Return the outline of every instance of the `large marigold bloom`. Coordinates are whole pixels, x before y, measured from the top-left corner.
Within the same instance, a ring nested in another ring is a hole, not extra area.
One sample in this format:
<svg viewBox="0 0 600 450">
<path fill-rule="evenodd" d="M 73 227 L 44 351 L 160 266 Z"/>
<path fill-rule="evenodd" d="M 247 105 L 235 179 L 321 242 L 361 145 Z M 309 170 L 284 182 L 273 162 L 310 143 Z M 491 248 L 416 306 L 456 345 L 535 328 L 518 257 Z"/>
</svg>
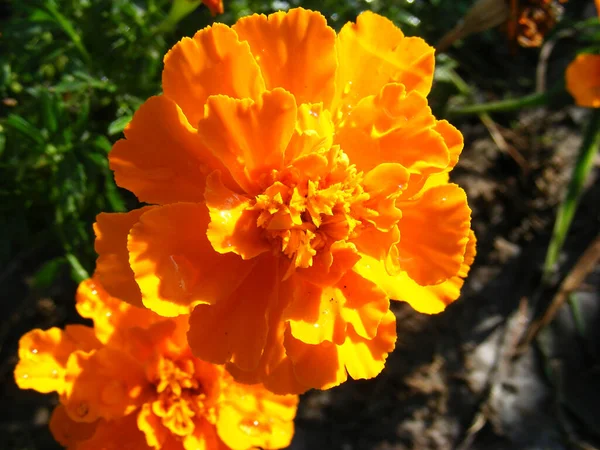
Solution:
<svg viewBox="0 0 600 450">
<path fill-rule="evenodd" d="M 474 238 L 470 228 L 470 212 L 463 189 L 448 183 L 448 172 L 455 166 L 464 143 L 460 132 L 446 121 L 435 119 L 426 101 L 434 71 L 434 49 L 418 38 L 407 37 L 386 18 L 366 11 L 336 34 L 321 14 L 299 8 L 270 15 L 255 15 L 241 19 L 231 28 L 217 23 L 177 43 L 166 56 L 163 77 L 164 94 L 149 99 L 139 110 L 109 155 L 117 183 L 151 205 L 125 214 L 100 214 L 96 224 L 97 275 L 111 294 L 167 317 L 190 313 L 188 340 L 195 355 L 211 363 L 225 364 L 236 380 L 248 383 L 262 382 L 275 393 L 292 393 L 338 385 L 348 378 L 372 378 L 380 372 L 396 338 L 395 318 L 389 307 L 390 298 L 409 302 L 419 312 L 438 313 L 457 297 L 474 255 Z"/>
<path fill-rule="evenodd" d="M 297 395 L 277 396 L 260 385 L 238 384 L 223 368 L 200 360 L 193 356 L 186 342 L 187 318 L 183 316 L 176 319 L 163 318 L 150 311 L 129 305 L 109 296 L 97 282 L 88 279 L 80 285 L 77 295 L 77 309 L 82 316 L 93 319 L 95 326 L 71 325 L 64 329 L 33 330 L 22 336 L 19 345 L 19 362 L 15 370 L 15 378 L 19 387 L 45 393 L 58 392 L 61 404 L 52 413 L 50 428 L 55 438 L 70 450 L 147 450 L 245 449 L 254 448 L 277 449 L 289 446 L 294 431 L 293 422 L 298 400 Z"/>
</svg>

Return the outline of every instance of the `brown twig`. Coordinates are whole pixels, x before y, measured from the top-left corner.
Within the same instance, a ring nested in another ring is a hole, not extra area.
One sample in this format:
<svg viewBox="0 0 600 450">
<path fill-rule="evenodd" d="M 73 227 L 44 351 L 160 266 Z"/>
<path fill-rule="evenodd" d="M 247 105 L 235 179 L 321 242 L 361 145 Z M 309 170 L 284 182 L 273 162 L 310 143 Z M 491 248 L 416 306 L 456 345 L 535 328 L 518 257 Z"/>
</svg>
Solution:
<svg viewBox="0 0 600 450">
<path fill-rule="evenodd" d="M 542 317 L 532 322 L 526 332 L 525 337 L 517 349 L 516 354 L 522 354 L 536 337 L 540 330 L 551 322 L 562 305 L 568 298 L 569 294 L 578 288 L 600 259 L 600 234 L 595 239 L 589 246 L 563 281 L 552 301 L 542 316 Z"/>
</svg>

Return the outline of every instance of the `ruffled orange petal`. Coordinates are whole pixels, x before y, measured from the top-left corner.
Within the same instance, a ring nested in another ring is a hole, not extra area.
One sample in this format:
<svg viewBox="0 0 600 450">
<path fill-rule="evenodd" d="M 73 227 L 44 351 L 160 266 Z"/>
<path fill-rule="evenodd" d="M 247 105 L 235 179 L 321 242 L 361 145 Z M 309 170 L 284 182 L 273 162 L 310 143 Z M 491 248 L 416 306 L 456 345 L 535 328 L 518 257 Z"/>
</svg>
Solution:
<svg viewBox="0 0 600 450">
<path fill-rule="evenodd" d="M 199 120 L 204 117 L 204 106 L 209 96 L 219 94 L 239 99 L 244 98 L 257 99 L 264 90 L 264 82 L 257 64 L 246 42 L 240 42 L 236 33 L 230 28 L 222 24 L 215 24 L 197 32 L 193 38 L 184 38 L 173 47 L 164 58 L 164 68 L 162 78 L 163 89 L 166 96 L 175 102 L 182 109 L 190 124 L 195 127 Z"/>
<path fill-rule="evenodd" d="M 321 13 L 298 8 L 285 12 L 279 12 L 269 15 L 253 15 L 240 19 L 233 27 L 241 39 L 247 41 L 254 56 L 260 67 L 268 90 L 281 87 L 294 95 L 298 104 L 323 102 L 328 106 L 333 96 L 336 65 L 335 43 L 336 37 L 334 30 L 327 26 L 327 22 Z"/>
<path fill-rule="evenodd" d="M 262 385 L 255 385 L 251 386 L 234 383 L 226 390 L 223 396 L 223 400 L 219 405 L 219 411 L 216 426 L 218 434 L 226 445 L 233 450 L 243 450 L 256 447 L 268 449 L 276 449 L 288 447 L 294 433 L 293 420 L 295 416 L 298 402 L 298 396 L 279 396 L 267 391 Z"/>
<path fill-rule="evenodd" d="M 396 340 L 396 320 L 393 312 L 388 310 L 381 320 L 377 331 L 377 335 L 372 339 L 366 339 L 357 333 L 349 326 L 348 336 L 344 344 L 339 347 L 340 358 L 351 377 L 355 379 L 366 379 L 376 377 L 383 369 L 388 355 L 394 348 Z"/>
<path fill-rule="evenodd" d="M 427 314 L 436 314 L 441 312 L 451 303 L 459 297 L 461 288 L 474 260 L 476 249 L 476 239 L 472 230 L 469 234 L 469 240 L 461 267 L 457 275 L 439 284 L 430 286 L 421 286 L 414 281 L 404 272 L 394 276 L 390 276 L 381 262 L 371 257 L 363 257 L 355 268 L 361 275 L 375 283 L 384 290 L 391 299 L 407 302 L 416 311 Z"/>
<path fill-rule="evenodd" d="M 194 422 L 194 432 L 190 435 L 184 437 L 182 441 L 183 446 L 183 450 L 230 450 L 221 440 L 217 434 L 214 424 L 210 423 L 205 417 L 199 417 Z"/>
<path fill-rule="evenodd" d="M 135 275 L 135 279 L 140 288 L 145 306 L 160 315 L 170 317 L 189 313 L 197 303 L 213 303 L 221 298 L 225 298 L 235 290 L 253 267 L 234 254 L 221 255 L 215 251 L 206 236 L 209 219 L 208 208 L 203 204 L 179 203 L 158 207 L 141 216 L 140 220 L 131 230 L 128 241 L 129 262 Z"/>
<path fill-rule="evenodd" d="M 49 421 L 49 428 L 55 440 L 61 445 L 69 450 L 76 450 L 81 442 L 89 439 L 93 436 L 99 423 L 98 421 L 91 423 L 76 422 L 69 417 L 63 405 L 58 405 L 53 411 Z"/>
<path fill-rule="evenodd" d="M 328 341 L 315 345 L 306 344 L 299 340 L 293 337 L 289 329 L 285 334 L 284 345 L 288 356 L 292 361 L 295 375 L 301 384 L 314 388 L 323 389 L 328 389 L 339 385 L 347 380 L 347 373 L 338 351 L 338 346 Z"/>
<path fill-rule="evenodd" d="M 438 124 L 429 107 L 426 98 L 416 91 L 407 92 L 402 84 L 386 84 L 377 95 L 363 98 L 354 109 L 351 116 L 340 128 L 335 142 L 339 144 L 354 164 L 361 170 L 368 171 L 382 163 L 399 163 L 411 173 L 425 176 L 443 170 L 448 166 L 450 159 L 448 148 L 442 136 L 436 129 Z M 443 125 L 438 125 L 441 130 L 446 131 Z"/>
<path fill-rule="evenodd" d="M 137 416 L 137 427 L 144 435 L 148 446 L 157 449 L 163 448 L 166 441 L 170 433 L 168 429 L 162 425 L 161 419 L 152 412 L 152 403 L 145 403 L 141 407 Z"/>
<path fill-rule="evenodd" d="M 324 109 L 322 103 L 312 104 L 306 103 L 299 105 L 297 112 L 296 127 L 285 153 L 285 164 L 291 163 L 307 177 L 312 178 L 319 172 L 324 171 L 327 165 L 327 160 L 323 156 L 315 153 L 322 149 L 328 149 L 332 147 L 335 130 L 330 111 Z M 296 159 L 303 156 L 303 159 Z M 321 161 L 317 160 L 317 156 Z"/>
<path fill-rule="evenodd" d="M 225 170 L 221 163 L 204 147 L 194 127 L 192 127 L 179 107 L 171 100 L 164 96 L 156 96 L 149 99 L 140 107 L 125 130 L 125 138 L 116 143 L 109 155 L 110 166 L 113 171 L 118 185 L 131 191 L 143 202 L 162 204 L 183 201 L 202 201 L 205 176 L 216 169 Z M 234 186 L 233 182 L 228 178 L 229 185 Z"/>
<path fill-rule="evenodd" d="M 411 202 L 406 202 L 400 206 L 403 212 L 403 217 L 400 222 L 399 264 L 415 282 L 421 285 L 428 285 L 437 284 L 457 274 L 463 262 L 470 231 L 470 217 L 471 211 L 467 204 L 466 196 L 463 190 L 456 185 L 450 184 L 433 187 L 426 191 L 419 197 Z"/>
<path fill-rule="evenodd" d="M 61 395 L 67 387 L 65 377 L 67 361 L 71 353 L 77 350 L 81 350 L 85 352 L 98 348 L 101 344 L 95 337 L 93 328 L 80 325 L 71 325 L 66 327 L 64 331 L 58 328 L 52 328 L 46 331 L 35 329 L 25 334 L 19 341 L 19 361 L 14 372 L 16 384 L 22 389 L 33 389 L 42 393 L 57 392 Z"/>
<path fill-rule="evenodd" d="M 109 421 L 100 420 L 93 436 L 89 439 L 78 444 L 76 450 L 154 450 L 146 445 L 144 434 L 138 428 L 136 422 L 136 414 L 130 414 L 126 416 L 115 420 Z M 161 450 L 167 450 L 164 446 Z"/>
<path fill-rule="evenodd" d="M 105 344 L 112 338 L 115 333 L 119 333 L 126 329 L 137 327 L 146 328 L 160 317 L 150 310 L 143 308 L 138 308 L 113 297 L 108 294 L 99 282 L 93 279 L 89 279 L 82 282 L 78 287 L 76 295 L 76 308 L 78 312 L 82 317 L 94 320 L 94 332 L 99 341 Z"/>
<path fill-rule="evenodd" d="M 341 312 L 343 319 L 350 325 L 357 335 L 365 339 L 374 339 L 378 333 L 378 328 L 385 315 L 389 310 L 389 300 L 385 292 L 375 284 L 361 276 L 356 271 L 350 271 L 339 281 L 336 287 L 344 294 L 346 300 Z"/>
<path fill-rule="evenodd" d="M 215 305 L 197 305 L 189 319 L 190 328 L 188 334 L 188 342 L 195 356 L 215 364 L 223 364 L 230 361 L 243 370 L 252 370 L 256 368 L 265 347 L 267 332 L 267 315 L 269 304 L 277 300 L 279 279 L 277 268 L 278 261 L 268 255 L 246 262 L 252 270 L 244 276 L 234 272 L 240 279 L 237 283 L 237 289 L 231 290 L 227 296 L 222 296 Z"/>
<path fill-rule="evenodd" d="M 464 139 L 461 132 L 455 127 L 445 120 L 441 120 L 436 122 L 434 130 L 440 134 L 444 141 L 449 153 L 449 162 L 446 170 L 451 170 L 456 165 L 464 147 Z"/>
<path fill-rule="evenodd" d="M 337 42 L 338 66 L 334 107 L 338 112 L 334 117 L 340 122 L 362 98 L 375 94 L 387 83 L 394 82 L 403 84 L 408 91 L 416 91 L 423 95 L 427 95 L 431 88 L 434 69 L 434 48 L 428 45 L 422 39 L 414 37 L 404 37 L 403 33 L 388 19 L 368 11 L 358 15 L 356 24 L 350 23 L 346 24 L 339 33 Z"/>
<path fill-rule="evenodd" d="M 285 312 L 284 318 L 288 320 L 292 336 L 305 343 L 315 345 L 326 341 L 339 344 L 344 341 L 346 333 L 346 323 L 342 317 L 341 312 L 345 299 L 341 291 L 333 287 L 320 287 L 306 281 L 298 280 L 292 303 Z"/>
<path fill-rule="evenodd" d="M 287 306 L 292 293 L 294 282 L 289 279 L 279 284 L 279 293 L 277 301 L 270 305 L 268 317 L 268 331 L 264 350 L 258 365 L 253 371 L 243 371 L 233 364 L 229 363 L 226 366 L 228 372 L 239 382 L 247 384 L 263 383 L 268 390 L 277 394 L 299 394 L 309 390 L 310 386 L 300 383 L 295 374 L 292 362 L 286 353 L 284 345 L 284 337 L 287 326 L 282 319 L 283 312 Z M 280 269 L 280 274 L 285 272 L 285 269 Z"/>
<path fill-rule="evenodd" d="M 572 95 L 578 106 L 600 108 L 600 54 L 580 54 L 568 66 L 566 72 L 566 86 L 568 91 Z"/>
<path fill-rule="evenodd" d="M 263 235 L 263 229 L 257 226 L 259 211 L 246 210 L 251 206 L 251 200 L 227 188 L 221 181 L 221 174 L 217 170 L 207 178 L 205 197 L 211 220 L 208 227 L 207 236 L 213 247 L 218 253 L 227 253 L 232 252 L 238 254 L 244 259 L 250 259 L 272 249 L 271 245 Z"/>
<path fill-rule="evenodd" d="M 90 423 L 102 418 L 109 420 L 118 419 L 132 412 L 148 400 L 149 392 L 143 366 L 138 363 L 133 357 L 118 349 L 109 347 L 104 347 L 92 352 L 76 351 L 72 353 L 67 362 L 65 379 L 67 383 L 67 388 L 61 398 L 61 402 L 65 407 L 69 415 L 73 420 Z"/>
<path fill-rule="evenodd" d="M 142 303 L 140 290 L 135 280 L 133 272 L 129 264 L 129 256 L 127 248 L 127 237 L 131 229 L 143 214 L 154 207 L 144 207 L 127 213 L 102 213 L 98 215 L 94 227 L 96 238 L 94 246 L 98 256 L 94 275 L 108 293 L 112 296 L 136 306 L 143 306 Z"/>
<path fill-rule="evenodd" d="M 248 193 L 256 194 L 260 192 L 260 179 L 274 170 L 282 168 L 285 150 L 291 138 L 295 125 L 297 111 L 294 96 L 279 88 L 272 91 L 267 91 L 255 101 L 249 99 L 239 100 L 221 95 L 212 96 L 207 101 L 205 117 L 198 123 L 198 132 L 202 141 L 227 168 L 237 183 Z"/>
</svg>

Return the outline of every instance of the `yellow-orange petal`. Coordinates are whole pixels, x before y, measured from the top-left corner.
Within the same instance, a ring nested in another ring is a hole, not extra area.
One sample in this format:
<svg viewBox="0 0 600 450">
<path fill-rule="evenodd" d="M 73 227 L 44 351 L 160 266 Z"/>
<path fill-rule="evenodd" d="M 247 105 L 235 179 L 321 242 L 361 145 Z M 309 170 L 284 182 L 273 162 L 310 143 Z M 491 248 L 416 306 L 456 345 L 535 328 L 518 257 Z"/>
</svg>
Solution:
<svg viewBox="0 0 600 450">
<path fill-rule="evenodd" d="M 90 439 L 94 434 L 99 423 L 98 421 L 91 423 L 76 422 L 69 417 L 63 405 L 58 405 L 53 411 L 49 421 L 49 428 L 55 440 L 61 445 L 69 450 L 77 450 L 79 444 L 83 441 Z"/>
<path fill-rule="evenodd" d="M 324 287 L 332 286 L 336 284 L 344 274 L 350 270 L 360 258 L 356 248 L 353 244 L 346 243 L 340 241 L 331 245 L 329 252 L 319 252 L 313 259 L 313 265 L 307 268 L 297 269 L 295 276 L 317 286 Z"/>
<path fill-rule="evenodd" d="M 136 419 L 136 414 L 130 414 L 126 416 L 112 421 L 99 420 L 94 435 L 90 439 L 79 442 L 75 450 L 154 450 L 147 446 L 145 441 L 144 434 L 137 428 Z M 160 450 L 168 450 L 165 446 Z"/>
<path fill-rule="evenodd" d="M 297 111 L 294 96 L 282 89 L 278 88 L 272 91 L 267 91 L 255 101 L 248 99 L 239 100 L 221 95 L 211 96 L 207 101 L 205 117 L 198 123 L 198 133 L 203 143 L 226 166 L 234 180 L 248 193 L 255 194 L 260 192 L 259 180 L 274 170 L 282 169 L 285 151 L 294 130 Z"/>
<path fill-rule="evenodd" d="M 354 109 L 351 116 L 339 127 L 335 142 L 339 144 L 353 163 L 361 170 L 368 171 L 382 163 L 397 163 L 402 165 L 412 174 L 426 175 L 444 170 L 448 166 L 450 159 L 448 148 L 441 134 L 436 131 L 437 122 L 428 105 L 426 97 L 415 91 L 407 92 L 402 84 L 391 83 L 384 85 L 377 95 L 363 98 Z"/>
<path fill-rule="evenodd" d="M 430 314 L 436 314 L 442 312 L 446 307 L 460 296 L 460 291 L 474 259 L 476 251 L 476 239 L 472 230 L 469 234 L 469 240 L 461 267 L 457 275 L 437 285 L 425 286 L 419 285 L 404 272 L 394 276 L 390 276 L 381 262 L 371 257 L 364 257 L 356 266 L 356 270 L 363 276 L 371 280 L 383 289 L 391 299 L 407 302 L 412 308 L 421 313 Z"/>
<path fill-rule="evenodd" d="M 307 391 L 310 387 L 300 382 L 296 377 L 291 359 L 287 356 L 284 344 L 285 330 L 289 327 L 282 319 L 283 312 L 287 307 L 293 291 L 293 279 L 288 279 L 279 283 L 279 292 L 277 301 L 273 303 L 269 309 L 268 320 L 268 331 L 264 350 L 258 365 L 253 371 L 244 371 L 229 362 L 226 366 L 228 372 L 240 383 L 248 384 L 263 383 L 268 390 L 276 394 L 299 394 Z M 279 274 L 286 273 L 286 267 L 280 267 Z"/>
<path fill-rule="evenodd" d="M 348 336 L 344 344 L 339 347 L 340 358 L 351 377 L 355 379 L 366 379 L 376 377 L 383 369 L 388 355 L 394 348 L 396 340 L 396 320 L 393 312 L 388 310 L 382 319 L 378 327 L 377 334 L 373 339 L 365 339 L 349 327 Z"/>
<path fill-rule="evenodd" d="M 152 409 L 152 403 L 149 402 L 142 405 L 137 415 L 137 427 L 144 435 L 148 446 L 156 449 L 163 448 L 170 432 L 167 428 L 162 425 L 161 418 L 155 415 Z"/>
<path fill-rule="evenodd" d="M 221 173 L 217 171 L 207 177 L 205 196 L 206 205 L 209 209 L 210 221 L 207 232 L 207 236 L 213 247 L 218 253 L 236 253 L 244 259 L 250 259 L 272 249 L 271 245 L 264 236 L 263 229 L 257 226 L 257 221 L 260 211 L 247 210 L 251 203 L 250 199 L 227 188 L 221 180 Z"/>
<path fill-rule="evenodd" d="M 440 120 L 436 122 L 434 130 L 442 136 L 449 153 L 449 161 L 447 169 L 448 171 L 455 167 L 464 146 L 464 139 L 461 132 L 455 127 L 445 120 Z"/>
<path fill-rule="evenodd" d="M 579 54 L 568 66 L 566 72 L 566 86 L 568 91 L 574 98 L 578 106 L 600 108 L 600 54 Z"/>
<path fill-rule="evenodd" d="M 241 385 L 233 382 L 226 390 L 220 403 L 216 427 L 219 436 L 228 447 L 234 450 L 243 450 L 256 447 L 268 449 L 276 449 L 288 447 L 294 433 L 293 420 L 295 416 L 298 402 L 298 397 L 294 395 L 280 396 L 267 391 L 262 385 Z"/>
<path fill-rule="evenodd" d="M 415 281 L 421 285 L 428 285 L 437 284 L 450 278 L 457 274 L 463 261 L 467 244 L 469 240 L 471 211 L 468 206 L 465 192 L 459 186 L 452 184 L 433 187 L 411 202 L 404 202 L 400 207 L 404 215 L 399 223 L 401 239 L 398 245 L 400 267 Z"/>
<path fill-rule="evenodd" d="M 64 331 L 58 328 L 52 328 L 46 331 L 35 329 L 23 335 L 19 341 L 19 361 L 14 372 L 16 384 L 22 389 L 33 389 L 42 393 L 57 392 L 61 395 L 66 388 L 65 376 L 67 361 L 72 352 L 79 350 L 87 352 L 99 347 L 101 343 L 95 338 L 93 328 L 80 325 L 71 325 L 66 327 Z"/>
<path fill-rule="evenodd" d="M 165 55 L 162 79 L 164 94 L 178 105 L 186 116 L 190 124 L 195 127 L 198 122 L 204 115 L 204 106 L 209 96 L 219 94 L 226 95 L 233 98 L 246 98 L 257 99 L 264 90 L 264 83 L 258 66 L 246 42 L 240 42 L 236 33 L 230 28 L 222 24 L 215 24 L 197 32 L 193 38 L 183 38 Z"/>
<path fill-rule="evenodd" d="M 144 306 L 162 316 L 171 317 L 189 313 L 197 303 L 213 303 L 222 298 L 227 298 L 244 279 L 252 268 L 252 264 L 248 264 L 235 254 L 218 254 L 213 248 L 206 235 L 209 219 L 208 209 L 204 204 L 179 203 L 158 207 L 142 215 L 139 221 L 131 230 L 128 240 L 129 262 L 141 291 Z"/>
<path fill-rule="evenodd" d="M 99 341 L 105 344 L 110 341 L 114 334 L 121 332 L 126 329 L 137 327 L 146 328 L 151 324 L 156 321 L 159 317 L 150 310 L 133 306 L 109 295 L 98 280 L 93 279 L 89 279 L 80 283 L 77 290 L 76 297 L 76 308 L 78 312 L 82 317 L 94 320 L 94 332 Z"/>
<path fill-rule="evenodd" d="M 65 407 L 68 414 L 73 420 L 90 423 L 102 418 L 108 420 L 115 420 L 131 413 L 147 401 L 150 390 L 145 376 L 144 367 L 132 356 L 116 348 L 103 347 L 92 352 L 75 351 L 68 359 L 65 377 L 67 388 L 61 397 L 61 402 Z"/>
<path fill-rule="evenodd" d="M 358 274 L 356 271 L 349 271 L 339 281 L 335 287 L 344 294 L 345 300 L 341 313 L 344 320 L 349 324 L 357 335 L 365 339 L 374 339 L 377 335 L 380 324 L 386 314 L 389 310 L 389 300 L 386 293 L 374 283 Z"/>
<path fill-rule="evenodd" d="M 143 202 L 161 204 L 183 201 L 202 201 L 205 177 L 215 169 L 225 170 L 221 163 L 203 145 L 195 129 L 188 121 L 177 104 L 163 95 L 150 98 L 140 107 L 125 130 L 125 138 L 116 142 L 109 155 L 110 168 L 114 171 L 116 183 L 120 186 L 131 191 Z M 236 186 L 228 177 L 229 186 Z"/>
<path fill-rule="evenodd" d="M 300 279 L 295 282 L 296 286 L 292 302 L 284 314 L 284 319 L 288 321 L 292 336 L 305 343 L 316 345 L 325 341 L 340 344 L 344 341 L 346 334 L 346 323 L 342 317 L 341 310 L 345 301 L 345 297 L 341 291 L 333 287 L 321 287 Z"/>
<path fill-rule="evenodd" d="M 410 91 L 414 90 L 425 96 L 429 93 L 432 84 L 435 60 L 433 48 L 420 38 L 412 37 L 404 37 L 403 33 L 388 19 L 372 12 L 367 11 L 358 16 L 356 24 L 350 23 L 346 24 L 339 33 L 337 42 L 338 66 L 334 107 L 339 112 L 333 117 L 341 121 L 362 98 L 375 94 L 386 84 L 392 82 L 402 83 Z"/>
<path fill-rule="evenodd" d="M 324 341 L 316 345 L 307 344 L 293 337 L 289 328 L 285 334 L 284 344 L 287 355 L 291 360 L 293 364 L 294 374 L 301 384 L 314 388 L 321 389 L 328 389 L 339 385 L 347 380 L 347 373 L 344 364 L 341 360 L 338 350 L 338 346 L 328 341 Z"/>
<path fill-rule="evenodd" d="M 230 361 L 242 370 L 252 370 L 257 367 L 265 346 L 268 329 L 267 317 L 269 305 L 277 300 L 280 278 L 277 268 L 278 261 L 270 255 L 264 255 L 244 263 L 250 266 L 250 271 L 241 276 L 241 281 L 236 282 L 237 288 L 230 291 L 227 296 L 222 296 L 215 305 L 199 305 L 195 307 L 189 319 L 188 342 L 195 356 L 215 364 L 223 364 Z"/>
<path fill-rule="evenodd" d="M 307 176 L 311 178 L 316 175 L 315 171 L 323 170 L 327 165 L 327 160 L 316 152 L 323 149 L 329 149 L 333 143 L 333 139 L 335 132 L 334 125 L 329 111 L 323 107 L 323 103 L 306 103 L 298 105 L 295 130 L 288 146 L 286 150 L 284 163 L 287 164 L 291 163 Z M 304 156 L 304 162 L 309 162 L 309 158 L 320 157 L 324 159 L 324 164 L 317 163 L 317 167 L 311 167 L 311 164 L 303 164 L 299 160 Z"/>
<path fill-rule="evenodd" d="M 94 246 L 98 256 L 94 275 L 108 293 L 112 296 L 136 306 L 142 306 L 141 293 L 129 264 L 129 257 L 127 247 L 127 237 L 131 229 L 143 214 L 154 207 L 144 207 L 127 213 L 102 213 L 97 216 L 94 228 L 96 238 Z"/>
<path fill-rule="evenodd" d="M 268 16 L 257 14 L 240 19 L 233 27 L 240 39 L 247 41 L 254 56 L 260 67 L 267 89 L 282 87 L 294 95 L 298 104 L 322 102 L 329 106 L 334 92 L 334 78 L 337 65 L 335 50 L 336 36 L 334 30 L 327 26 L 327 22 L 321 13 L 298 8 L 285 12 L 277 12 Z"/>
</svg>

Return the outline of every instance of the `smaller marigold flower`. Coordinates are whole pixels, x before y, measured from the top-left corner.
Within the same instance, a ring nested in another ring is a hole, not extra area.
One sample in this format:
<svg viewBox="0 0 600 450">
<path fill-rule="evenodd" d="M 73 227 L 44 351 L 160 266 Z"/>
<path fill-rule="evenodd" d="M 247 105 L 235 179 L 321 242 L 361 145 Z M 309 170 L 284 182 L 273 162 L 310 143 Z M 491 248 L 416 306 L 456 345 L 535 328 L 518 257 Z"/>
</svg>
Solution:
<svg viewBox="0 0 600 450">
<path fill-rule="evenodd" d="M 298 400 L 297 396 L 276 396 L 260 385 L 244 385 L 236 383 L 223 367 L 210 364 L 193 357 L 186 341 L 187 319 L 182 316 L 176 319 L 165 319 L 149 311 L 129 305 L 109 296 L 97 282 L 88 280 L 80 284 L 77 294 L 77 310 L 83 317 L 93 319 L 95 326 L 71 325 L 64 329 L 33 330 L 22 336 L 19 345 L 19 362 L 15 370 L 16 384 L 23 389 L 33 389 L 44 393 L 55 392 L 59 394 L 60 404 L 53 412 L 50 422 L 51 431 L 57 441 L 69 450 L 148 450 L 152 449 L 185 450 L 205 449 L 238 450 L 253 448 L 278 449 L 289 445 L 294 432 L 293 422 Z"/>
<path fill-rule="evenodd" d="M 578 106 L 600 108 L 600 54 L 580 54 L 568 66 L 566 72 L 566 86 L 568 91 L 572 95 Z"/>
</svg>

